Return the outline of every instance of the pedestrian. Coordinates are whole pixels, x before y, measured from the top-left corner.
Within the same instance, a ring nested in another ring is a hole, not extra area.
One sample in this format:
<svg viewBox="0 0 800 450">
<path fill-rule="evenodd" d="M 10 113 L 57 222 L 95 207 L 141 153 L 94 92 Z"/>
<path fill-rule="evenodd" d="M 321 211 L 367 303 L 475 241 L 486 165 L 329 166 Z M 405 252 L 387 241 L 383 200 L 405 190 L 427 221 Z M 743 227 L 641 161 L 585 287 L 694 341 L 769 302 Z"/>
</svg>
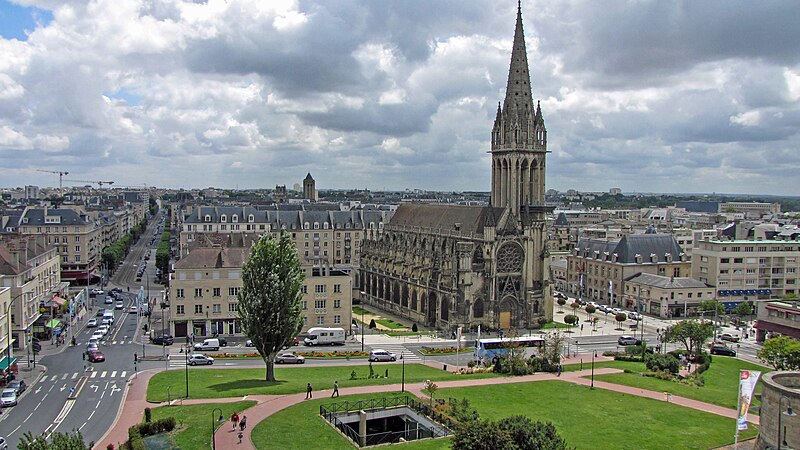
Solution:
<svg viewBox="0 0 800 450">
<path fill-rule="evenodd" d="M 231 417 L 232 427 L 232 431 L 236 431 L 239 421 L 239 417 L 237 413 L 235 412 L 234 411 Z"/>
<path fill-rule="evenodd" d="M 306 399 L 309 399 L 313 397 L 312 394 L 312 386 L 309 382 L 307 385 L 307 392 Z"/>
<path fill-rule="evenodd" d="M 561 364 L 559 363 L 557 367 L 557 375 L 559 378 L 562 372 L 562 368 L 563 369 Z"/>
<path fill-rule="evenodd" d="M 334 396 L 338 397 L 339 395 L 338 385 L 338 381 L 334 381 L 333 390 L 333 392 L 331 398 L 335 397 Z"/>
<path fill-rule="evenodd" d="M 247 419 L 246 415 L 244 415 L 241 420 L 240 423 L 240 431 L 242 431 L 242 432 L 246 429 L 246 425 Z"/>
<path fill-rule="evenodd" d="M 85 362 L 86 358 L 86 354 L 84 353 L 82 353 L 82 358 Z"/>
<path fill-rule="evenodd" d="M 239 432 L 238 436 L 239 440 L 239 444 L 243 443 L 242 442 L 243 437 L 243 433 L 241 432 Z"/>
</svg>

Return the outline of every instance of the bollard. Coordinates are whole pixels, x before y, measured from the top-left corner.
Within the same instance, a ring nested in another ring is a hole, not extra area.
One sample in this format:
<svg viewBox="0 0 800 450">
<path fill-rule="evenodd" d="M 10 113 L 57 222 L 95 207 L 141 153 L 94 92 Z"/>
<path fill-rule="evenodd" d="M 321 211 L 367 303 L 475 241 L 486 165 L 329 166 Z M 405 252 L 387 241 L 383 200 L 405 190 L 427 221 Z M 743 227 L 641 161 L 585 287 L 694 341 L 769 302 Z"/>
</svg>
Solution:
<svg viewBox="0 0 800 450">
<path fill-rule="evenodd" d="M 447 364 L 443 364 L 443 370 L 446 371 L 447 371 Z"/>
</svg>

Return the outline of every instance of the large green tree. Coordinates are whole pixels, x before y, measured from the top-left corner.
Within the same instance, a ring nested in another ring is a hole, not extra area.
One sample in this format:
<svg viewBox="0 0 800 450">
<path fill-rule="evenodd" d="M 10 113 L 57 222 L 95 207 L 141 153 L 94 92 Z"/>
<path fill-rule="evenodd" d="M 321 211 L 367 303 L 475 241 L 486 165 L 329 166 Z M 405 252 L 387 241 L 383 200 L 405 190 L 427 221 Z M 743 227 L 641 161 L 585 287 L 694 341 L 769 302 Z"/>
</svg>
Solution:
<svg viewBox="0 0 800 450">
<path fill-rule="evenodd" d="M 713 327 L 710 322 L 694 320 L 684 320 L 666 329 L 665 338 L 667 342 L 682 343 L 688 352 L 701 353 L 703 345 L 707 340 L 713 337 Z"/>
<path fill-rule="evenodd" d="M 94 442 L 86 443 L 80 431 L 76 431 L 71 433 L 65 433 L 55 432 L 48 438 L 43 435 L 34 436 L 31 432 L 25 432 L 17 448 L 21 450 L 89 450 L 94 446 Z"/>
<path fill-rule="evenodd" d="M 765 340 L 762 348 L 758 353 L 758 357 L 763 361 L 771 365 L 777 370 L 795 370 L 800 369 L 800 342 L 788 336 L 781 336 Z"/>
<path fill-rule="evenodd" d="M 304 278 L 296 248 L 287 233 L 283 232 L 277 240 L 266 234 L 253 246 L 250 256 L 243 266 L 242 277 L 243 285 L 238 295 L 238 316 L 244 332 L 249 337 L 266 364 L 266 381 L 275 381 L 274 370 L 274 359 L 278 352 L 289 345 L 302 328 L 301 289 Z"/>
</svg>

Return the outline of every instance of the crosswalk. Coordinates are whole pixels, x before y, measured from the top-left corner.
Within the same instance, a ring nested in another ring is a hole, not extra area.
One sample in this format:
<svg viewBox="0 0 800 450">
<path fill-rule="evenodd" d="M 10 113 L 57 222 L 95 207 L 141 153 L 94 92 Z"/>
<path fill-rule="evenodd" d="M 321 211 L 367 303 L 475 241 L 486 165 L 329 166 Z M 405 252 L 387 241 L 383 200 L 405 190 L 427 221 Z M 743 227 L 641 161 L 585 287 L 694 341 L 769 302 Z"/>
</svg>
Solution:
<svg viewBox="0 0 800 450">
<path fill-rule="evenodd" d="M 385 350 L 392 353 L 396 354 L 399 361 L 401 355 L 406 362 L 413 362 L 422 361 L 422 359 L 415 353 L 407 349 L 404 345 L 400 344 L 391 344 L 387 343 L 374 346 L 374 349 L 380 348 L 381 350 Z"/>
<path fill-rule="evenodd" d="M 105 380 L 119 379 L 123 380 L 127 378 L 129 373 L 128 371 L 108 370 L 94 370 L 94 371 L 65 373 L 49 376 L 45 375 L 42 379 L 42 382 L 70 381 L 77 380 L 80 376 L 84 375 L 88 378 L 93 379 L 107 379 Z"/>
</svg>

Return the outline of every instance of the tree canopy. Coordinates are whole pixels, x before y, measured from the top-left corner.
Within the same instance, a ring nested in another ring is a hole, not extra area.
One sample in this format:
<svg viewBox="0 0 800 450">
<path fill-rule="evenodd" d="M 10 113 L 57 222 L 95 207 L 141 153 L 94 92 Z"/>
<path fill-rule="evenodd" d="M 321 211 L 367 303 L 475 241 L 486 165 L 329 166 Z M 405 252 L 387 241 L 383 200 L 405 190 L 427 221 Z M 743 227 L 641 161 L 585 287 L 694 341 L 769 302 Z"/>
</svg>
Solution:
<svg viewBox="0 0 800 450">
<path fill-rule="evenodd" d="M 17 447 L 21 450 L 90 450 L 94 444 L 93 442 L 86 444 L 80 431 L 77 430 L 71 433 L 65 433 L 55 432 L 48 438 L 43 435 L 34 436 L 31 432 L 25 432 Z"/>
<path fill-rule="evenodd" d="M 496 422 L 476 420 L 471 420 L 457 427 L 453 436 L 452 450 L 492 450 L 497 449 L 514 450 L 533 449 L 564 450 L 568 449 L 566 443 L 552 423 L 535 421 L 525 416 L 517 415 L 502 419 Z"/>
<path fill-rule="evenodd" d="M 688 352 L 694 352 L 700 355 L 704 343 L 713 336 L 713 327 L 711 323 L 706 321 L 690 320 L 685 320 L 671 326 L 666 329 L 665 339 L 670 342 L 683 344 Z"/>
<path fill-rule="evenodd" d="M 765 340 L 763 346 L 757 356 L 763 361 L 771 365 L 777 370 L 796 370 L 800 369 L 800 342 L 788 336 L 781 336 Z"/>
<path fill-rule="evenodd" d="M 266 364 L 266 381 L 275 381 L 274 372 L 274 359 L 278 352 L 290 344 L 292 339 L 299 333 L 302 327 L 302 295 L 301 288 L 305 276 L 300 264 L 296 248 L 286 232 L 282 232 L 277 240 L 266 234 L 253 246 L 251 253 L 242 270 L 242 287 L 238 295 L 238 316 L 244 332 L 250 339 Z"/>
</svg>

